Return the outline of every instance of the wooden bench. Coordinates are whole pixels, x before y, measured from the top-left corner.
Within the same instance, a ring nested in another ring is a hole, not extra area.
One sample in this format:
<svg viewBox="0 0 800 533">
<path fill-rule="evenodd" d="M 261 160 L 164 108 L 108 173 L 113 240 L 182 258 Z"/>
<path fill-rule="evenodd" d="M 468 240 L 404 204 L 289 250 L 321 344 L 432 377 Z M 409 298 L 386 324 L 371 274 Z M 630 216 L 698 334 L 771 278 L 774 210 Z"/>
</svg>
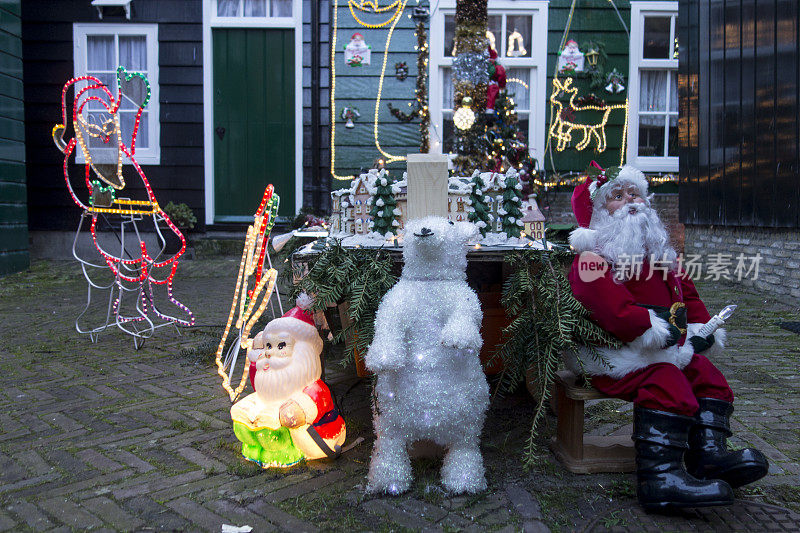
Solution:
<svg viewBox="0 0 800 533">
<path fill-rule="evenodd" d="M 562 370 L 557 373 L 555 388 L 557 404 L 557 434 L 551 438 L 550 448 L 566 469 L 574 473 L 631 472 L 635 471 L 635 453 L 630 435 L 612 436 L 584 436 L 584 401 L 589 400 L 611 398 L 593 388 L 588 388 L 580 384 L 577 376 L 570 371 Z"/>
</svg>

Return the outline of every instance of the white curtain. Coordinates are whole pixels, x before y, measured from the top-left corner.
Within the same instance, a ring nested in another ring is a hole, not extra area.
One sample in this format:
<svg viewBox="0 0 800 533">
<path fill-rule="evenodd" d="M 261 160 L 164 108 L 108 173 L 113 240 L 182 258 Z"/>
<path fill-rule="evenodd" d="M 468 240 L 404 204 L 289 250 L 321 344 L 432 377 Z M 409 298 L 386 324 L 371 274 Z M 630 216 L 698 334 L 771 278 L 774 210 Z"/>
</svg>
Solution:
<svg viewBox="0 0 800 533">
<path fill-rule="evenodd" d="M 217 16 L 222 17 L 233 17 L 237 16 L 239 4 L 239 0 L 217 0 Z"/>
<path fill-rule="evenodd" d="M 671 71 L 670 74 L 670 112 L 678 113 L 678 102 L 677 79 L 677 71 Z"/>
<path fill-rule="evenodd" d="M 513 99 L 518 111 L 530 111 L 530 80 L 531 68 L 509 68 L 507 71 L 507 80 L 514 79 L 519 80 L 525 84 L 517 82 L 507 82 L 506 91 L 513 94 Z"/>
<path fill-rule="evenodd" d="M 115 69 L 114 39 L 114 35 L 91 35 L 87 37 L 87 71 L 110 71 Z"/>
<path fill-rule="evenodd" d="M 143 34 L 133 36 L 119 36 L 119 64 L 124 67 L 129 71 L 142 72 L 146 72 L 148 67 L 147 62 L 147 53 L 146 38 Z"/>
<path fill-rule="evenodd" d="M 667 93 L 668 71 L 648 70 L 641 70 L 640 95 L 639 110 L 652 112 L 657 111 L 666 111 L 666 99 Z"/>
<path fill-rule="evenodd" d="M 292 0 L 272 0 L 272 4 L 271 17 L 292 17 Z"/>
<path fill-rule="evenodd" d="M 452 68 L 441 68 L 442 92 L 442 109 L 453 109 L 453 95 L 454 91 L 452 79 Z"/>
<path fill-rule="evenodd" d="M 244 0 L 244 17 L 267 17 L 267 0 Z"/>
</svg>

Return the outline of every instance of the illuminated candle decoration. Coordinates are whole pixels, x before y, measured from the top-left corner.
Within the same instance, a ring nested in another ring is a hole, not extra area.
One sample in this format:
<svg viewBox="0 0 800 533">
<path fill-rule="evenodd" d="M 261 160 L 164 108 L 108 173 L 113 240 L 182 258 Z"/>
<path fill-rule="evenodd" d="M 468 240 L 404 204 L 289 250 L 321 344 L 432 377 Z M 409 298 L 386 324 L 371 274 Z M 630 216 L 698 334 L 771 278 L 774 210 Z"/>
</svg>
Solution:
<svg viewBox="0 0 800 533">
<path fill-rule="evenodd" d="M 250 335 L 251 329 L 262 315 L 275 288 L 277 271 L 271 267 L 264 272 L 264 264 L 269 236 L 277 215 L 280 199 L 274 192 L 274 188 L 272 184 L 266 187 L 260 203 L 254 215 L 254 221 L 247 230 L 232 301 L 224 332 L 217 349 L 215 359 L 219 376 L 223 379 L 223 386 L 233 402 L 245 388 L 249 372 L 249 365 L 242 365 L 242 375 L 235 389 L 231 386 L 232 376 L 236 370 L 236 364 L 240 349 L 250 349 L 252 341 Z M 223 359 L 223 352 L 232 327 L 235 328 L 236 339 Z"/>
<path fill-rule="evenodd" d="M 234 404 L 230 410 L 235 435 L 242 443 L 242 456 L 264 467 L 290 467 L 301 461 L 338 456 L 346 437 L 345 423 L 336 406 L 329 388 L 321 379 L 322 371 L 320 356 L 323 345 L 310 311 L 311 299 L 303 293 L 297 300 L 297 306 L 282 316 L 269 322 L 264 330 L 255 337 L 248 346 L 247 357 L 250 362 L 254 392 Z"/>
<path fill-rule="evenodd" d="M 159 206 L 152 188 L 143 171 L 135 159 L 135 146 L 143 111 L 151 97 L 150 84 L 142 73 L 130 73 L 120 66 L 116 71 L 116 91 L 94 76 L 83 76 L 69 80 L 63 87 L 61 97 L 62 122 L 53 127 L 52 136 L 57 147 L 64 155 L 63 172 L 67 189 L 75 204 L 83 210 L 83 216 L 91 219 L 90 231 L 95 248 L 115 277 L 120 294 L 110 307 L 117 325 L 135 321 L 147 321 L 152 325 L 151 317 L 182 326 L 193 325 L 195 319 L 190 310 L 173 296 L 173 282 L 179 260 L 186 249 L 186 240 L 180 231 Z M 135 233 L 138 240 L 137 250 L 126 250 L 124 257 L 118 247 L 114 250 L 106 249 L 97 238 L 97 216 L 103 216 L 115 229 L 131 223 L 151 222 L 160 244 L 159 250 L 149 249 L 146 243 L 138 237 L 138 225 Z M 121 198 L 118 193 L 127 186 L 123 173 L 123 162 L 128 160 L 141 181 L 146 199 Z M 69 173 L 70 158 L 78 146 L 84 159 L 84 183 L 88 197 L 86 201 L 82 200 L 83 192 L 73 186 Z M 123 96 L 137 107 L 130 138 L 123 138 L 119 112 Z M 131 288 L 123 287 L 124 282 L 138 285 L 136 308 L 139 314 L 125 317 L 119 313 L 122 307 L 121 297 Z M 155 286 L 166 286 L 168 301 L 185 314 L 185 318 L 176 318 L 158 308 L 154 291 Z M 166 240 L 162 233 L 160 225 L 166 226 L 181 246 L 176 253 L 165 253 Z M 74 136 L 68 142 L 64 139 L 68 124 L 72 125 Z M 70 122 L 68 92 L 70 88 L 74 89 Z M 77 256 L 84 266 L 92 263 Z M 107 164 L 109 155 L 113 163 Z M 134 335 L 135 330 L 125 330 Z M 104 163 L 99 163 L 102 154 Z"/>
<path fill-rule="evenodd" d="M 606 150 L 607 144 L 605 127 L 613 111 L 623 111 L 625 119 L 621 142 L 621 162 L 624 158 L 628 119 L 628 102 L 617 104 L 600 106 L 596 105 L 579 105 L 574 101 L 578 91 L 577 87 L 572 86 L 572 78 L 567 78 L 563 81 L 555 77 L 553 81 L 553 89 L 549 99 L 551 106 L 551 123 L 549 129 L 550 140 L 556 140 L 556 150 L 562 151 L 569 147 L 573 139 L 573 132 L 579 132 L 584 135 L 574 147 L 577 151 L 589 147 L 594 140 L 596 152 L 602 152 Z M 596 111 L 602 113 L 599 123 L 578 123 L 571 119 L 575 112 L 581 111 Z M 557 98 L 562 92 L 570 96 L 566 105 Z"/>
</svg>

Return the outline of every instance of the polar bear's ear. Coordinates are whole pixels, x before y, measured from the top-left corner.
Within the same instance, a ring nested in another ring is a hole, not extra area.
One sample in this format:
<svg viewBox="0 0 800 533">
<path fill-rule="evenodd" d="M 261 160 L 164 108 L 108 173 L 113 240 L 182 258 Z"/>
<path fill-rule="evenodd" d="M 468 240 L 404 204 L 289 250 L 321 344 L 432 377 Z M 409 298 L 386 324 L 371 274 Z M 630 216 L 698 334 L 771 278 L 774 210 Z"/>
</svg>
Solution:
<svg viewBox="0 0 800 533">
<path fill-rule="evenodd" d="M 477 237 L 479 231 L 477 226 L 470 222 L 463 221 L 454 223 L 454 227 L 456 234 L 462 241 L 466 243 L 472 239 Z"/>
</svg>

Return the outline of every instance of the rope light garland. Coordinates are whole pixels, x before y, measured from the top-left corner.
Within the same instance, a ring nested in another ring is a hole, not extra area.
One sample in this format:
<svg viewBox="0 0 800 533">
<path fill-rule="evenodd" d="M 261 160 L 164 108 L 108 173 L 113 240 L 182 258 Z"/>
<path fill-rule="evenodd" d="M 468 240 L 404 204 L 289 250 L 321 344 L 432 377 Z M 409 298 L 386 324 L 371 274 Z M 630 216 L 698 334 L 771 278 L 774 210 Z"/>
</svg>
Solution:
<svg viewBox="0 0 800 533">
<path fill-rule="evenodd" d="M 624 153 L 627 128 L 628 106 L 627 98 L 623 104 L 604 105 L 606 106 L 590 105 L 579 106 L 574 102 L 578 89 L 572 85 L 572 78 L 567 78 L 563 82 L 554 77 L 553 82 L 553 89 L 549 99 L 551 106 L 551 122 L 549 130 L 549 136 L 557 140 L 556 151 L 562 151 L 567 148 L 572 140 L 572 133 L 577 130 L 583 132 L 583 137 L 575 146 L 575 150 L 582 150 L 589 146 L 593 139 L 596 141 L 596 152 L 604 152 L 607 145 L 605 127 L 613 110 L 623 110 L 625 114 L 625 125 L 623 129 L 621 152 Z M 603 113 L 600 123 L 587 124 L 574 122 L 564 117 L 567 109 L 572 112 L 589 111 L 598 111 Z M 567 108 L 557 97 L 563 92 L 570 95 Z"/>
<path fill-rule="evenodd" d="M 64 154 L 63 173 L 68 192 L 75 204 L 83 210 L 85 216 L 91 216 L 90 232 L 94 246 L 116 278 L 115 282 L 122 294 L 124 282 L 137 284 L 143 312 L 142 316 L 128 317 L 119 315 L 121 303 L 119 295 L 114 301 L 111 309 L 118 324 L 146 320 L 149 312 L 168 323 L 190 326 L 196 321 L 190 309 L 174 298 L 172 286 L 179 260 L 186 250 L 186 238 L 158 204 L 153 190 L 144 172 L 135 159 L 135 147 L 143 111 L 151 96 L 150 84 L 144 74 L 128 71 L 120 65 L 116 70 L 117 88 L 115 95 L 100 79 L 93 76 L 81 76 L 66 81 L 61 94 L 61 122 L 53 127 L 51 134 L 57 148 Z M 153 256 L 148 250 L 146 243 L 139 238 L 139 257 L 127 259 L 106 251 L 97 239 L 97 218 L 99 214 L 113 214 L 122 216 L 124 220 L 134 221 L 135 217 L 147 217 L 151 219 L 164 247 L 166 243 L 160 233 L 159 224 L 164 223 L 182 243 L 178 252 L 157 262 L 163 251 L 163 247 Z M 124 189 L 126 184 L 122 171 L 124 155 L 130 161 L 145 188 L 147 200 L 116 198 L 116 191 Z M 71 183 L 69 172 L 69 160 L 78 145 L 84 158 L 84 179 L 89 195 L 88 205 L 79 198 Z M 129 145 L 123 142 L 119 114 L 123 95 L 137 106 Z M 85 136 L 102 141 L 101 149 L 110 149 L 116 152 L 113 174 L 95 164 L 94 154 Z M 187 314 L 186 319 L 173 317 L 159 311 L 154 299 L 153 285 L 166 285 L 168 301 Z M 68 121 L 68 103 L 67 92 L 71 87 L 76 91 L 72 101 L 72 123 L 75 136 L 66 142 L 64 138 Z M 87 104 L 94 102 L 109 116 L 98 125 L 87 118 L 88 111 Z M 154 270 L 169 266 L 169 274 L 162 280 L 154 276 Z M 101 196 L 106 194 L 110 205 L 95 205 Z M 102 187 L 101 180 L 111 187 Z"/>
<path fill-rule="evenodd" d="M 385 27 L 391 24 L 386 38 L 375 108 L 373 124 L 373 134 L 375 146 L 382 156 L 384 164 L 406 160 L 406 156 L 391 155 L 380 146 L 379 135 L 378 116 L 388 56 L 389 46 L 396 26 L 407 5 L 408 0 L 397 0 L 381 8 L 376 0 L 348 0 L 348 8 L 355 21 L 361 26 L 372 29 L 377 29 Z M 336 91 L 336 55 L 338 24 L 338 0 L 333 1 L 333 25 L 331 49 L 331 83 L 330 100 L 331 116 L 336 117 L 336 103 L 335 99 Z M 336 174 L 336 120 L 331 120 L 331 175 L 335 180 L 350 181 L 353 176 Z M 391 11 L 395 10 L 388 19 L 382 22 L 374 24 L 368 23 L 360 19 L 356 12 L 375 13 L 385 13 Z"/>
<path fill-rule="evenodd" d="M 245 388 L 249 372 L 249 364 L 244 364 L 241 378 L 235 390 L 230 383 L 240 349 L 248 349 L 252 346 L 251 330 L 262 315 L 275 289 L 277 270 L 270 268 L 264 271 L 264 263 L 270 233 L 276 219 L 280 198 L 274 192 L 274 188 L 272 184 L 266 187 L 259 206 L 254 215 L 254 223 L 248 226 L 232 301 L 224 332 L 215 355 L 218 375 L 223 379 L 222 385 L 233 402 Z M 237 342 L 230 348 L 226 361 L 222 358 L 225 345 L 232 326 L 238 330 Z M 254 281 L 253 287 L 249 289 L 251 277 Z"/>
</svg>

